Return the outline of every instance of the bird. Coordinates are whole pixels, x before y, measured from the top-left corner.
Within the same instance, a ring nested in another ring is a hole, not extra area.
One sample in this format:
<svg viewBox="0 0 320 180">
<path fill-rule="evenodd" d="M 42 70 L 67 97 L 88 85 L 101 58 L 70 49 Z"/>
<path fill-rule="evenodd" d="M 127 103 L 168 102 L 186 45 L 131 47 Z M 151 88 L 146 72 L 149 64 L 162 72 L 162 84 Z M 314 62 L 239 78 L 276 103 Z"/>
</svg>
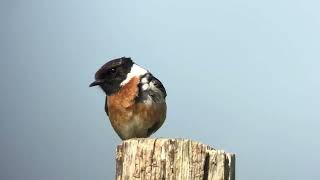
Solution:
<svg viewBox="0 0 320 180">
<path fill-rule="evenodd" d="M 88 87 L 98 86 L 103 90 L 106 95 L 105 100 L 105 106 L 104 108 L 113 128 L 120 138 L 123 140 L 134 138 L 146 138 L 158 130 L 163 124 L 166 118 L 167 109 L 166 98 L 167 95 L 166 90 L 160 80 L 147 70 L 137 64 L 129 57 L 123 57 L 111 60 L 104 64 L 95 74 L 95 80 Z"/>
</svg>

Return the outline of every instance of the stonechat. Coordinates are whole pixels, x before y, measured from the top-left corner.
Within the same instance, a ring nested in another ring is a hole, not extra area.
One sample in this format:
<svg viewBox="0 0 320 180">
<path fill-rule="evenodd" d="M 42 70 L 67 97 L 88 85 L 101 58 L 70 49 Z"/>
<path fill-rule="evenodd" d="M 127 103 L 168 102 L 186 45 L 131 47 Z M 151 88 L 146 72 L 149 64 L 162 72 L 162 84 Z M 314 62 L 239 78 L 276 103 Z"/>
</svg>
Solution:
<svg viewBox="0 0 320 180">
<path fill-rule="evenodd" d="M 160 128 L 165 121 L 167 108 L 166 103 L 166 91 L 162 83 L 147 70 L 134 63 L 131 58 L 123 57 L 122 58 L 114 59 L 103 65 L 95 74 L 95 81 L 89 85 L 90 87 L 98 85 L 106 93 L 105 107 L 105 111 L 108 116 L 112 126 L 121 139 L 124 140 L 132 138 L 143 138 L 148 137 Z"/>
</svg>

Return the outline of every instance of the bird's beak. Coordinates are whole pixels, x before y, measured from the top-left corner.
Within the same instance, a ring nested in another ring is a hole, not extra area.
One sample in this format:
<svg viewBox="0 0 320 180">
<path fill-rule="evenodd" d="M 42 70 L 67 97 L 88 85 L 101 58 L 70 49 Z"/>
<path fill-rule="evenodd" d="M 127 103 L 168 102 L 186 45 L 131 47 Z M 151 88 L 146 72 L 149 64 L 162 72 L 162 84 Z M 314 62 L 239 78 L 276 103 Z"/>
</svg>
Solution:
<svg viewBox="0 0 320 180">
<path fill-rule="evenodd" d="M 105 82 L 102 80 L 96 80 L 90 84 L 89 87 L 91 87 L 102 84 L 103 83 Z"/>
</svg>

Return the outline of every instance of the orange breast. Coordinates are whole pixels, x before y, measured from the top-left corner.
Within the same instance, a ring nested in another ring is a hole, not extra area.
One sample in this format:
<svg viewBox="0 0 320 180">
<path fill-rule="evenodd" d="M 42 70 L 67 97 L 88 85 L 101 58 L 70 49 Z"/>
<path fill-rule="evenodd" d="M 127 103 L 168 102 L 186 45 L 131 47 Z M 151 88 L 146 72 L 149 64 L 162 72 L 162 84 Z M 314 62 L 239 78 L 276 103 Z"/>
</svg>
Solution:
<svg viewBox="0 0 320 180">
<path fill-rule="evenodd" d="M 109 118 L 113 127 L 117 133 L 122 139 L 126 139 L 134 137 L 146 137 L 150 135 L 148 131 L 151 127 L 157 129 L 161 126 L 165 118 L 166 114 L 166 103 L 147 105 L 140 103 L 135 104 L 135 99 L 138 94 L 139 89 L 138 88 L 139 78 L 134 76 L 127 84 L 123 86 L 119 92 L 107 97 L 108 101 L 107 102 L 108 106 Z"/>
<path fill-rule="evenodd" d="M 116 93 L 110 96 L 108 96 L 108 103 L 107 101 L 108 107 L 109 117 L 111 121 L 117 121 L 117 120 L 121 121 L 125 121 L 130 117 L 132 112 L 135 99 L 138 93 L 138 85 L 139 79 L 138 77 L 134 77 Z M 118 122 L 113 122 L 116 123 Z"/>
<path fill-rule="evenodd" d="M 138 93 L 138 87 L 139 79 L 138 77 L 134 77 L 125 85 L 116 93 L 110 96 L 108 96 L 108 102 L 109 108 L 127 108 L 131 106 L 134 102 L 134 100 Z"/>
</svg>

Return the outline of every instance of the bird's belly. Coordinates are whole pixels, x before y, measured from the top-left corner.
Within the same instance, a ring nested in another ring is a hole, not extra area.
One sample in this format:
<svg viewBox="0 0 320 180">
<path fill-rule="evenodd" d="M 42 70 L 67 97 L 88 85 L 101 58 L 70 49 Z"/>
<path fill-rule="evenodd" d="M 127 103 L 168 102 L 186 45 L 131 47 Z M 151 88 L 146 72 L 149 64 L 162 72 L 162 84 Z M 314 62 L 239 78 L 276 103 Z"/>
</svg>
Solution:
<svg viewBox="0 0 320 180">
<path fill-rule="evenodd" d="M 137 103 L 127 108 L 119 107 L 109 107 L 109 118 L 113 127 L 121 139 L 139 138 L 144 137 L 148 137 L 159 128 L 163 123 L 165 119 L 166 115 L 166 103 L 155 103 L 148 105 L 141 103 Z"/>
</svg>

